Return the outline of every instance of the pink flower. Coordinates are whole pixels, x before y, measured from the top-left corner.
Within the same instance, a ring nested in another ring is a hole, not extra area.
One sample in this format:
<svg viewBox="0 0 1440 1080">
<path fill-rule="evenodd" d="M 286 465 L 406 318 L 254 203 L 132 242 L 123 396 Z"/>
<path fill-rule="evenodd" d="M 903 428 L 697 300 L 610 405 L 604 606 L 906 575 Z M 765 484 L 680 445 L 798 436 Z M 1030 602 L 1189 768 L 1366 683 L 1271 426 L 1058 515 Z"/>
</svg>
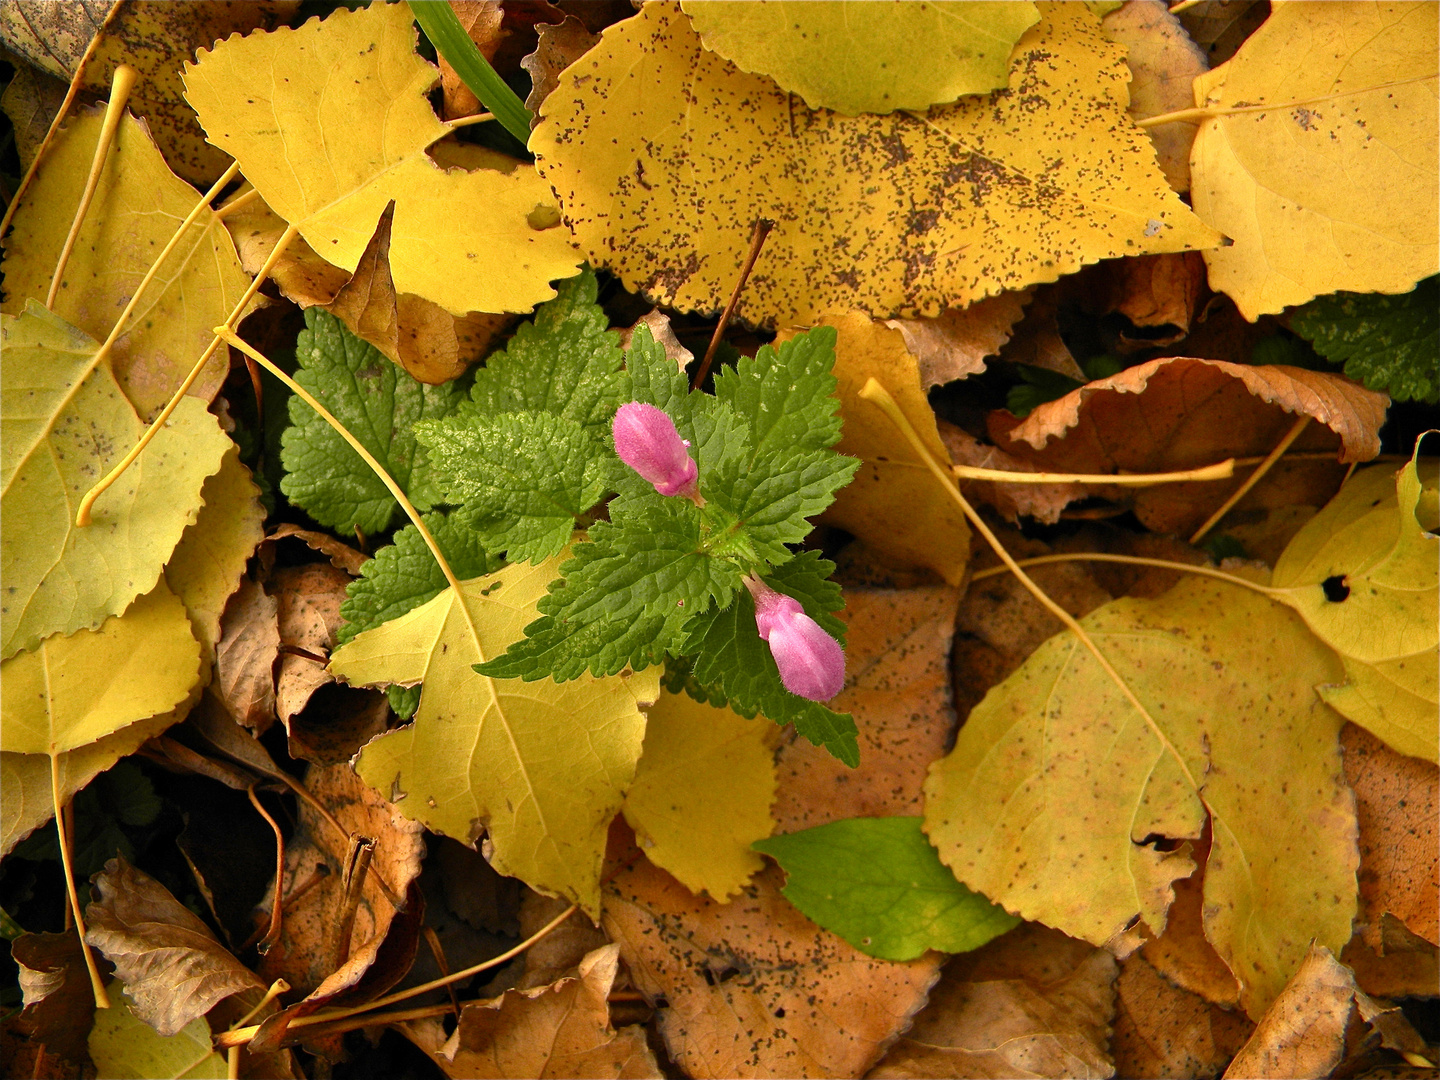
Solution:
<svg viewBox="0 0 1440 1080">
<path fill-rule="evenodd" d="M 616 450 L 621 459 L 665 496 L 679 495 L 698 500 L 698 466 L 688 453 L 689 442 L 681 438 L 672 420 L 664 411 L 649 403 L 629 402 L 618 409 L 613 422 L 613 432 Z"/>
<path fill-rule="evenodd" d="M 843 687 L 845 674 L 844 652 L 839 643 L 805 613 L 800 603 L 792 597 L 777 592 L 753 576 L 744 580 L 755 600 L 757 629 L 760 637 L 768 643 L 786 689 L 797 696 L 820 702 L 826 701 L 838 694 Z"/>
</svg>

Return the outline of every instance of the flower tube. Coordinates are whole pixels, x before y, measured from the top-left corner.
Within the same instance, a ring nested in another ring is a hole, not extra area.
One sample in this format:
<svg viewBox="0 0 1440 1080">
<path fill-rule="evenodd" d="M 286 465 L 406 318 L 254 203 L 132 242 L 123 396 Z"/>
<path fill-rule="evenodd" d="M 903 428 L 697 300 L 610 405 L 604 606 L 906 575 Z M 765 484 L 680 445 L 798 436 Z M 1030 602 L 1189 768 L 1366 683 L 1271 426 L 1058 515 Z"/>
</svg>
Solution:
<svg viewBox="0 0 1440 1080">
<path fill-rule="evenodd" d="M 792 597 L 777 592 L 752 575 L 744 580 L 755 601 L 757 628 L 760 636 L 769 646 L 786 689 L 795 695 L 819 702 L 827 701 L 843 689 L 845 673 L 845 658 L 841 645 L 804 612 L 802 605 Z"/>
<path fill-rule="evenodd" d="M 688 452 L 689 442 L 681 438 L 671 418 L 662 410 L 648 403 L 630 402 L 617 409 L 612 427 L 617 455 L 664 496 L 682 496 L 698 500 L 698 465 Z"/>
</svg>

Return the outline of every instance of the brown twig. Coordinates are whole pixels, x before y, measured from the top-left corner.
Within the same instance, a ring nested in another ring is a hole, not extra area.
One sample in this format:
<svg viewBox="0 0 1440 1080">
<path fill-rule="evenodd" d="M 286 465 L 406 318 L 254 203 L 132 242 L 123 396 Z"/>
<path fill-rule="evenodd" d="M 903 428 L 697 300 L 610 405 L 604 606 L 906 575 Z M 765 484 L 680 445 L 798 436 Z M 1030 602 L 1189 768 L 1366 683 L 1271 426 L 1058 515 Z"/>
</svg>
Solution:
<svg viewBox="0 0 1440 1080">
<path fill-rule="evenodd" d="M 350 944 L 356 913 L 362 896 L 365 877 L 370 866 L 376 843 L 375 839 L 359 834 L 350 834 L 342 885 L 342 891 L 331 970 L 337 970 L 348 961 L 350 950 Z"/>
<path fill-rule="evenodd" d="M 451 972 L 440 940 L 434 929 L 429 926 L 422 926 L 422 933 L 442 976 L 449 976 Z M 446 988 L 450 998 L 455 1017 L 459 1020 L 460 1008 L 453 984 L 447 984 Z"/>
<path fill-rule="evenodd" d="M 283 834 L 278 824 L 263 807 L 256 794 L 256 784 L 252 783 L 247 789 L 247 795 L 252 805 L 271 827 L 274 832 L 277 849 L 276 854 L 275 889 L 270 920 L 268 930 L 257 945 L 259 951 L 263 956 L 278 941 L 282 930 L 284 869 L 285 855 Z"/>
<path fill-rule="evenodd" d="M 765 218 L 761 218 L 756 221 L 752 235 L 750 250 L 740 272 L 738 280 L 713 334 L 700 365 L 692 381 L 691 390 L 696 389 L 703 383 L 710 370 L 714 355 L 738 303 L 739 297 L 760 253 L 761 248 L 776 222 Z"/>
</svg>

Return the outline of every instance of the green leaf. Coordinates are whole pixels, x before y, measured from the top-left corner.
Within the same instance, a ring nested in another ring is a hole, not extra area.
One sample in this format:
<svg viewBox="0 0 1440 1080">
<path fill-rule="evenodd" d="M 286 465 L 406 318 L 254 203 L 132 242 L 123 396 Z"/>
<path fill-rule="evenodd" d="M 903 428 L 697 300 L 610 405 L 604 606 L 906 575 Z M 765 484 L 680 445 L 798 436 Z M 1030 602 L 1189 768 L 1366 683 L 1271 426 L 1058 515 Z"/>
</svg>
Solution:
<svg viewBox="0 0 1440 1080">
<path fill-rule="evenodd" d="M 930 949 L 954 953 L 970 951 L 1011 929 L 1021 921 L 958 882 L 922 833 L 920 817 L 849 818 L 799 832 L 756 841 L 751 847 L 775 858 L 788 875 L 782 893 L 809 918 L 871 956 L 898 961 L 912 960 Z"/>
<path fill-rule="evenodd" d="M 841 438 L 841 426 L 834 368 L 837 333 L 834 327 L 823 326 L 783 342 L 778 351 L 763 345 L 754 358 L 742 357 L 733 370 L 724 370 L 715 376 L 715 398 L 728 405 L 749 424 L 751 445 L 757 457 L 782 449 L 815 450 L 830 448 Z"/>
<path fill-rule="evenodd" d="M 464 506 L 466 519 L 478 532 L 486 549 L 505 552 L 510 560 L 538 563 L 557 554 L 569 543 L 579 516 L 598 503 L 607 490 L 610 462 L 578 422 L 546 413 L 527 412 L 504 415 L 488 421 L 472 416 L 417 424 L 416 437 L 429 449 L 435 485 L 443 501 Z"/>
<path fill-rule="evenodd" d="M 721 695 L 743 716 L 761 712 L 777 724 L 793 723 L 800 734 L 852 767 L 859 765 L 858 732 L 850 714 L 838 714 L 819 703 L 795 696 L 785 689 L 769 647 L 758 637 L 753 600 L 747 591 L 741 591 L 728 609 L 709 612 L 691 619 L 680 651 L 696 657 L 692 676 L 714 702 Z M 812 552 L 804 552 L 763 578 L 770 586 L 799 600 L 812 618 L 844 645 L 845 624 L 832 613 L 844 607 L 839 586 L 828 579 L 834 565 Z"/>
<path fill-rule="evenodd" d="M 835 493 L 849 482 L 860 461 L 825 449 L 798 452 L 778 451 L 749 463 L 738 461 L 705 489 L 716 503 L 731 511 L 742 525 L 746 537 L 758 557 L 775 566 L 788 560 L 791 552 L 783 545 L 801 543 L 813 527 L 808 519 L 822 512 L 834 501 Z"/>
<path fill-rule="evenodd" d="M 121 996 L 112 1009 L 96 1011 L 94 1025 L 88 1037 L 88 1049 L 100 1075 L 151 1078 L 185 1077 L 194 1080 L 229 1076 L 226 1058 L 213 1050 L 210 1028 L 203 1017 L 195 1019 L 173 1036 L 162 1036 L 133 1013 L 128 997 Z M 113 996 L 121 987 L 116 981 L 109 986 Z"/>
<path fill-rule="evenodd" d="M 421 511 L 430 508 L 435 502 L 425 450 L 416 443 L 412 427 L 418 420 L 450 416 L 464 398 L 452 383 L 437 387 L 420 383 L 366 342 L 352 334 L 339 319 L 313 306 L 304 313 L 307 329 L 298 338 L 296 381 L 319 399 L 380 463 Z M 298 397 L 289 401 L 291 425 L 282 436 L 283 492 L 321 524 L 346 534 L 357 528 L 370 536 L 386 530 L 399 506 L 386 487 L 338 433 Z"/>
<path fill-rule="evenodd" d="M 1345 363 L 1345 374 L 1372 389 L 1386 391 L 1397 401 L 1415 400 L 1433 404 L 1440 401 L 1440 277 L 1429 277 L 1410 292 L 1398 296 L 1342 292 L 1318 298 L 1294 311 L 1290 324 L 1295 333 L 1311 340 L 1316 351 L 1331 361 Z"/>
</svg>

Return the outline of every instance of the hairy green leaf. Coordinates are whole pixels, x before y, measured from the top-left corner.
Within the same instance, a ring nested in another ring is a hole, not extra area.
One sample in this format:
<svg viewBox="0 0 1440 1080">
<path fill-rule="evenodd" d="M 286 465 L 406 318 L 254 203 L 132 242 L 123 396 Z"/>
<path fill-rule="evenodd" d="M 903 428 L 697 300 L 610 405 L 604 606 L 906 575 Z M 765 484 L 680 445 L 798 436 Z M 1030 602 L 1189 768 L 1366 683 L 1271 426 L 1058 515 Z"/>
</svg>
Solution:
<svg viewBox="0 0 1440 1080">
<path fill-rule="evenodd" d="M 1395 399 L 1440 403 L 1440 276 L 1422 280 L 1413 291 L 1400 295 L 1341 293 L 1318 298 L 1293 312 L 1290 328 L 1311 341 L 1316 351 L 1333 362 L 1344 362 L 1345 374 L 1373 389 L 1387 392 Z"/>
</svg>

